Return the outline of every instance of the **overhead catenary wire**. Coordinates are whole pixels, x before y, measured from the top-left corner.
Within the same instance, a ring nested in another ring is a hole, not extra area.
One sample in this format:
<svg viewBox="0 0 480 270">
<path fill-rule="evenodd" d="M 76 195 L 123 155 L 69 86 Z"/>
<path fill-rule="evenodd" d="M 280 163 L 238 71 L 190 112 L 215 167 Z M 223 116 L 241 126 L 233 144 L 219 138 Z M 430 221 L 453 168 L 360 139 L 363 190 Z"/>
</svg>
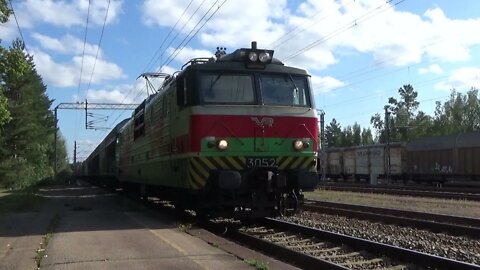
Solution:
<svg viewBox="0 0 480 270">
<path fill-rule="evenodd" d="M 320 107 L 323 109 L 330 107 L 337 107 L 338 105 L 347 104 L 358 104 L 360 100 L 366 100 L 371 97 L 378 97 L 386 95 L 388 93 L 393 93 L 399 90 L 397 89 L 399 88 L 391 88 L 391 89 L 383 91 L 379 93 L 376 93 L 358 97 L 329 104 Z M 448 77 L 448 75 L 444 75 L 446 76 L 442 76 L 431 79 L 415 82 L 411 83 L 416 89 L 430 85 L 431 85 L 444 79 Z"/>
<path fill-rule="evenodd" d="M 165 64 L 160 67 L 167 65 L 175 59 L 180 51 L 188 45 L 188 44 L 198 33 L 213 17 L 228 0 L 225 0 L 217 6 L 217 8 L 205 21 L 204 18 L 206 17 L 219 1 L 220 0 L 216 0 L 209 9 L 205 13 L 197 23 L 172 53 L 169 55 L 168 62 L 164 62 Z M 112 128 L 125 112 L 124 111 L 119 113 L 119 115 L 110 123 L 112 123 L 108 129 Z M 124 96 L 122 103 L 124 103 L 131 94 L 136 88 L 134 86 L 128 93 L 128 94 Z M 141 96 L 142 92 L 140 92 L 134 97 L 134 101 Z M 107 129 L 103 134 L 104 137 L 107 131 Z M 196 30 L 192 36 L 192 32 L 196 29 Z M 201 24 L 200 28 L 197 26 Z M 146 88 L 145 85 L 142 90 Z"/>
<path fill-rule="evenodd" d="M 287 61 L 299 56 L 300 55 L 325 42 L 338 35 L 344 32 L 357 26 L 358 24 L 368 20 L 385 11 L 398 5 L 407 0 L 400 0 L 392 5 L 389 4 L 394 0 L 388 0 L 386 3 L 371 10 L 361 16 L 346 24 L 337 29 L 321 38 L 309 44 L 301 49 L 296 51 L 295 53 L 291 54 L 281 60 L 283 61 Z"/>
<path fill-rule="evenodd" d="M 328 13 L 328 15 L 319 19 L 319 20 L 315 21 L 311 23 L 307 26 L 303 27 L 307 22 L 305 22 L 295 27 L 268 45 L 267 47 L 271 47 L 274 49 L 276 49 L 286 44 L 291 40 L 300 34 L 308 30 L 313 26 L 328 18 L 333 15 L 333 12 L 329 13 L 329 12 L 322 9 L 319 11 L 308 17 L 310 18 L 314 18 L 319 14 L 323 12 Z M 354 1 L 349 1 L 348 3 L 344 4 L 344 8 L 355 3 Z M 297 31 L 295 31 L 299 29 L 301 30 Z M 337 1 L 333 1 L 331 2 L 335 2 Z"/>
<path fill-rule="evenodd" d="M 215 11 L 215 12 L 210 15 L 209 17 L 195 33 L 191 38 L 186 41 L 186 40 L 197 27 L 210 12 L 219 0 L 216 0 L 212 5 L 187 35 L 177 47 L 169 56 L 166 61 L 168 60 L 168 64 L 169 63 L 175 59 L 178 54 L 192 39 L 204 26 L 223 5 L 227 0 L 221 3 Z M 193 18 L 193 14 L 195 14 L 203 4 L 206 1 L 204 0 L 197 8 L 187 21 L 186 24 Z M 122 103 L 130 96 L 132 92 L 135 88 L 132 88 L 125 96 L 122 102 Z M 161 65 L 160 69 L 165 66 L 165 62 Z M 180 45 L 181 47 L 183 43 L 185 45 L 180 50 Z M 139 97 L 139 93 L 135 98 L 135 99 Z M 123 115 L 123 111 L 119 116 Z M 175 55 L 173 54 L 177 52 Z M 116 120 L 118 120 L 118 116 Z M 169 47 L 170 45 L 166 46 Z"/>
<path fill-rule="evenodd" d="M 85 50 L 86 46 L 88 29 L 91 0 L 89 0 L 88 3 L 86 21 L 84 34 L 83 47 L 81 60 L 80 73 L 78 82 L 77 93 L 77 98 L 80 99 L 80 91 L 82 78 L 83 72 L 83 67 L 85 55 Z M 75 116 L 74 137 L 75 142 L 77 139 L 77 132 L 78 118 L 78 114 L 76 111 Z"/>
<path fill-rule="evenodd" d="M 87 88 L 87 93 L 89 89 L 90 90 L 91 83 L 93 78 L 93 76 L 95 69 L 98 57 L 101 46 L 101 44 L 103 37 L 106 23 L 110 6 L 110 4 L 111 0 L 108 0 L 108 2 L 105 15 L 101 32 L 99 40 L 95 57 L 94 62 L 90 76 L 90 77 Z"/>
<path fill-rule="evenodd" d="M 396 55 L 391 57 L 387 58 L 375 63 L 373 67 L 367 66 L 362 67 L 347 73 L 340 76 L 336 77 L 337 80 L 345 80 L 355 78 L 367 74 L 374 72 L 374 71 L 383 69 L 385 64 L 392 62 L 398 59 L 402 56 L 400 55 Z M 424 50 L 432 46 L 445 41 L 445 39 L 440 39 L 433 42 L 423 46 L 418 49 Z M 421 62 L 409 65 L 406 67 L 402 67 L 393 72 L 420 65 L 425 63 L 423 61 Z M 441 59 L 441 57 L 435 57 L 437 58 L 430 59 L 429 63 Z M 367 81 L 363 80 L 359 82 Z M 390 74 L 389 72 L 385 74 Z M 356 81 L 354 84 L 358 83 Z M 314 87 L 318 85 L 317 83 Z M 345 86 L 340 88 L 347 87 Z M 348 84 L 351 85 L 353 84 Z"/>
<path fill-rule="evenodd" d="M 193 2 L 193 0 L 191 0 L 179 18 L 178 18 L 173 27 L 170 28 L 170 30 L 167 35 L 163 40 L 159 47 L 157 49 L 147 65 L 146 66 L 142 72 L 143 73 L 152 68 L 152 66 L 159 60 L 156 60 L 157 58 L 158 53 L 162 50 L 163 46 L 168 39 L 172 33 L 176 28 L 177 25 L 186 13 L 188 9 L 191 5 Z M 205 1 L 203 1 L 190 17 L 184 24 L 181 29 L 180 29 L 172 40 L 175 40 L 178 35 L 184 28 L 193 17 Z M 162 57 L 165 51 L 165 48 L 159 58 L 161 62 L 161 57 Z"/>
<path fill-rule="evenodd" d="M 163 58 L 163 56 L 167 50 L 173 43 L 179 35 L 188 24 L 193 18 L 194 16 L 203 5 L 206 1 L 207 0 L 203 0 L 197 8 L 192 14 L 189 18 L 185 23 L 182 28 L 178 31 L 169 43 L 164 49 L 161 55 L 159 56 L 155 62 L 156 64 L 159 60 L 161 63 L 161 59 Z M 162 65 L 159 66 L 161 67 L 157 70 L 161 71 Z M 218 3 L 218 0 L 217 1 Z"/>
<path fill-rule="evenodd" d="M 203 0 L 200 4 L 194 11 L 180 29 L 165 48 L 163 50 L 162 54 L 156 58 L 156 60 L 152 62 L 146 67 L 144 71 L 148 69 L 150 67 L 154 65 L 158 62 L 158 59 L 161 59 L 166 50 L 173 42 L 176 38 L 183 30 L 186 26 L 191 20 L 201 7 L 204 3 L 207 0 Z M 133 87 L 127 93 L 124 97 L 121 103 L 124 103 L 127 98 L 129 98 L 132 93 L 132 92 L 137 88 Z M 114 122 L 115 122 L 125 113 L 121 112 Z M 186 11 L 190 5 L 190 3 L 184 11 L 182 15 L 177 21 L 178 22 Z M 137 95 L 134 99 L 138 98 L 140 94 L 137 94 Z M 166 42 L 167 38 L 166 40 L 165 38 L 163 42 Z M 114 123 L 111 125 L 113 126 Z M 142 88 L 145 89 L 147 88 Z"/>
<path fill-rule="evenodd" d="M 416 89 L 421 88 L 436 83 L 449 76 L 442 76 L 435 78 L 417 82 L 415 82 L 411 85 L 414 85 Z M 418 100 L 419 103 L 429 101 L 435 100 L 436 101 L 441 101 L 441 98 L 442 99 L 450 97 L 450 95 L 444 95 L 440 96 Z M 366 111 L 358 113 L 354 113 L 356 117 L 364 115 L 369 114 L 371 115 L 372 113 L 381 112 L 382 110 L 378 111 Z M 338 115 L 334 117 L 337 121 L 338 120 L 346 119 L 346 117 L 351 117 L 351 113 L 347 113 L 349 114 L 344 114 Z M 394 89 L 391 89 L 389 92 L 398 90 L 398 88 Z M 337 104 L 341 104 L 341 101 L 340 103 Z"/>
<path fill-rule="evenodd" d="M 160 70 L 165 66 L 169 65 L 178 55 L 189 43 L 198 33 L 212 18 L 220 9 L 227 1 L 228 0 L 224 0 L 210 16 L 205 20 L 197 30 L 197 27 L 210 12 L 215 6 L 219 1 L 220 0 L 216 0 L 209 9 L 205 13 L 182 41 L 169 56 L 161 66 Z M 192 36 L 192 32 L 195 30 L 196 28 L 196 30 Z"/>
<path fill-rule="evenodd" d="M 18 32 L 19 30 L 20 37 L 23 43 L 24 48 L 27 53 L 27 54 L 31 54 L 29 52 L 25 41 L 19 24 L 14 10 L 13 6 L 11 2 L 11 0 L 8 0 L 12 11 L 13 16 L 17 26 Z"/>
<path fill-rule="evenodd" d="M 87 39 L 88 30 L 89 20 L 90 8 L 91 4 L 91 0 L 88 1 L 87 14 L 85 28 L 84 34 L 83 47 L 81 61 L 80 72 L 78 84 L 77 95 L 78 97 L 80 89 L 83 73 L 83 67 L 85 55 L 85 51 Z"/>
<path fill-rule="evenodd" d="M 379 62 L 375 64 L 373 68 L 366 67 L 362 67 L 356 70 L 352 71 L 340 76 L 336 77 L 336 79 L 341 80 L 347 78 L 349 79 L 359 77 L 376 71 L 381 69 L 382 65 L 393 61 L 399 58 L 401 56 L 394 56 Z M 379 75 L 372 76 L 365 79 L 352 82 L 340 87 L 335 88 L 335 92 L 336 91 L 343 89 L 351 88 L 353 86 L 377 79 L 381 77 L 402 71 L 406 69 L 410 70 L 412 67 L 427 64 L 423 61 L 421 62 L 409 65 L 406 67 L 401 67 L 397 69 L 385 72 Z M 331 107 L 337 105 L 347 103 L 348 101 L 365 99 L 366 98 L 377 95 L 378 93 L 374 94 L 370 94 L 354 98 L 347 101 L 343 101 L 325 105 L 321 107 L 324 108 Z M 423 50 L 446 40 L 442 39 L 428 44 L 422 47 Z M 441 60 L 441 57 L 437 57 L 429 60 L 427 63 L 431 63 L 434 61 Z M 318 83 L 311 86 L 315 89 L 318 88 L 324 83 Z M 439 78 L 442 79 L 448 76 L 443 76 Z M 386 93 L 391 91 L 383 91 Z"/>
</svg>

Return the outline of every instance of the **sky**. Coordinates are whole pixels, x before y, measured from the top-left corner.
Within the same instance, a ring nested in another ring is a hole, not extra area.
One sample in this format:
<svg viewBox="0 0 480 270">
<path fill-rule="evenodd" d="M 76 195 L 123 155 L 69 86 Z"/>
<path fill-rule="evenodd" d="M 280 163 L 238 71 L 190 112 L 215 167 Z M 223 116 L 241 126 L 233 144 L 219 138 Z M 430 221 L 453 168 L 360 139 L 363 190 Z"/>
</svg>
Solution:
<svg viewBox="0 0 480 270">
<path fill-rule="evenodd" d="M 446 101 L 452 89 L 464 93 L 473 87 L 480 88 L 480 1 L 474 0 L 389 0 L 156 0 L 135 1 L 117 0 L 13 0 L 14 13 L 6 24 L 0 25 L 0 37 L 3 46 L 8 46 L 15 39 L 23 36 L 28 53 L 32 55 L 38 72 L 43 78 L 49 97 L 54 100 L 52 110 L 61 103 L 73 103 L 77 102 L 139 104 L 147 95 L 146 82 L 138 76 L 146 72 L 159 71 L 170 74 L 180 69 L 183 64 L 195 57 L 211 57 L 218 46 L 227 47 L 227 53 L 239 48 L 249 48 L 252 41 L 257 41 L 259 48 L 274 49 L 274 56 L 289 66 L 306 69 L 311 76 L 316 108 L 324 111 L 327 125 L 334 117 L 344 128 L 357 122 L 363 127 L 370 127 L 370 116 L 381 112 L 389 97 L 398 97 L 398 88 L 410 83 L 418 93 L 419 109 L 432 115 L 436 101 Z M 74 142 L 77 142 L 77 160 L 84 160 L 115 124 L 131 115 L 131 111 L 96 110 L 87 120 L 96 122 L 93 129 L 85 129 L 85 110 L 58 110 L 58 124 L 72 159 Z"/>
</svg>

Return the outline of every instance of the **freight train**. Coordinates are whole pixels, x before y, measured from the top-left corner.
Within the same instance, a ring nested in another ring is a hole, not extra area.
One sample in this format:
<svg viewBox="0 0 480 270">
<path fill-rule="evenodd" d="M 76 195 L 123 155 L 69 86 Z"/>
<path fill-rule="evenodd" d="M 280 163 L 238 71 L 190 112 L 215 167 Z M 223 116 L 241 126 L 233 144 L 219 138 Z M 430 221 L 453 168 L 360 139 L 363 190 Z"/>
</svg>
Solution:
<svg viewBox="0 0 480 270">
<path fill-rule="evenodd" d="M 326 176 L 332 179 L 369 179 L 372 175 L 379 178 L 395 180 L 436 183 L 455 182 L 475 182 L 480 181 L 480 131 L 460 134 L 422 138 L 403 143 L 380 144 L 364 146 L 326 149 Z"/>
<path fill-rule="evenodd" d="M 258 49 L 255 41 L 250 48 L 238 49 L 229 54 L 217 48 L 216 58 L 195 58 L 186 63 L 180 71 L 167 78 L 156 94 L 150 96 L 137 107 L 131 117 L 119 123 L 82 164 L 82 176 L 99 184 L 120 187 L 141 197 L 155 196 L 173 201 L 178 209 L 194 209 L 200 215 L 247 217 L 272 216 L 295 210 L 303 201 L 303 191 L 315 188 L 317 184 L 318 123 L 309 76 L 305 70 L 286 66 L 273 56 L 274 50 Z"/>
</svg>

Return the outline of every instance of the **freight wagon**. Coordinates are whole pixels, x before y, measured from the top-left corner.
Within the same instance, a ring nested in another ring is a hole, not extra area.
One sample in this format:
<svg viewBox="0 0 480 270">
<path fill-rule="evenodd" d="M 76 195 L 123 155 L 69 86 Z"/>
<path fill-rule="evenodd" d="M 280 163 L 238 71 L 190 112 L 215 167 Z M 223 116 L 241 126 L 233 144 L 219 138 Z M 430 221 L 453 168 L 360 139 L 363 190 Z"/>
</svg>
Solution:
<svg viewBox="0 0 480 270">
<path fill-rule="evenodd" d="M 472 132 L 455 135 L 422 138 L 409 142 L 406 147 L 408 164 L 407 168 L 407 172 L 409 179 L 419 181 L 433 181 L 437 182 L 456 181 L 476 181 L 480 180 L 480 132 Z"/>
<path fill-rule="evenodd" d="M 371 175 L 382 178 L 387 178 L 388 171 L 390 179 L 399 179 L 403 178 L 406 170 L 406 157 L 404 145 L 400 143 L 393 143 L 388 147 L 384 144 L 379 144 L 363 146 L 342 148 L 330 148 L 326 150 L 327 156 L 326 165 L 326 176 L 332 179 L 352 179 L 356 180 L 365 179 L 369 179 Z M 390 152 L 390 163 L 388 160 L 388 148 Z"/>
<path fill-rule="evenodd" d="M 387 178 L 387 172 L 390 179 L 395 180 L 436 183 L 454 182 L 459 183 L 467 181 L 471 184 L 480 180 L 480 132 L 465 133 L 445 136 L 427 137 L 413 140 L 406 144 L 400 143 L 393 143 L 388 147 L 384 144 L 380 144 L 364 146 L 343 148 L 333 148 L 327 149 L 326 176 L 332 179 L 368 179 L 372 174 L 381 178 Z M 388 165 L 388 155 L 390 159 L 390 165 Z M 391 151 L 389 155 L 387 149 Z"/>
</svg>

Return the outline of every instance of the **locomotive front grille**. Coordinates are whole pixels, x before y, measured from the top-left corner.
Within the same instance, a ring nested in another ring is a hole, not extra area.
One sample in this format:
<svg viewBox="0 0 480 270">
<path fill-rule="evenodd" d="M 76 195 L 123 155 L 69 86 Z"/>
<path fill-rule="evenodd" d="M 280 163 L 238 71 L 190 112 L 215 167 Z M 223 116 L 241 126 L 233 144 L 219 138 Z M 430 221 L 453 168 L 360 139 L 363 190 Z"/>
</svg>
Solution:
<svg viewBox="0 0 480 270">
<path fill-rule="evenodd" d="M 226 170 L 243 172 L 257 169 L 258 168 L 249 166 L 247 162 L 248 158 L 236 156 L 217 156 L 215 157 L 194 157 L 188 159 L 188 186 L 193 189 L 201 189 L 206 185 L 212 171 L 219 171 Z M 311 156 L 303 156 L 299 157 L 291 156 L 281 156 L 274 158 L 276 159 L 275 166 L 271 169 L 279 171 L 290 170 L 299 170 L 314 171 L 316 167 L 316 158 Z"/>
</svg>

